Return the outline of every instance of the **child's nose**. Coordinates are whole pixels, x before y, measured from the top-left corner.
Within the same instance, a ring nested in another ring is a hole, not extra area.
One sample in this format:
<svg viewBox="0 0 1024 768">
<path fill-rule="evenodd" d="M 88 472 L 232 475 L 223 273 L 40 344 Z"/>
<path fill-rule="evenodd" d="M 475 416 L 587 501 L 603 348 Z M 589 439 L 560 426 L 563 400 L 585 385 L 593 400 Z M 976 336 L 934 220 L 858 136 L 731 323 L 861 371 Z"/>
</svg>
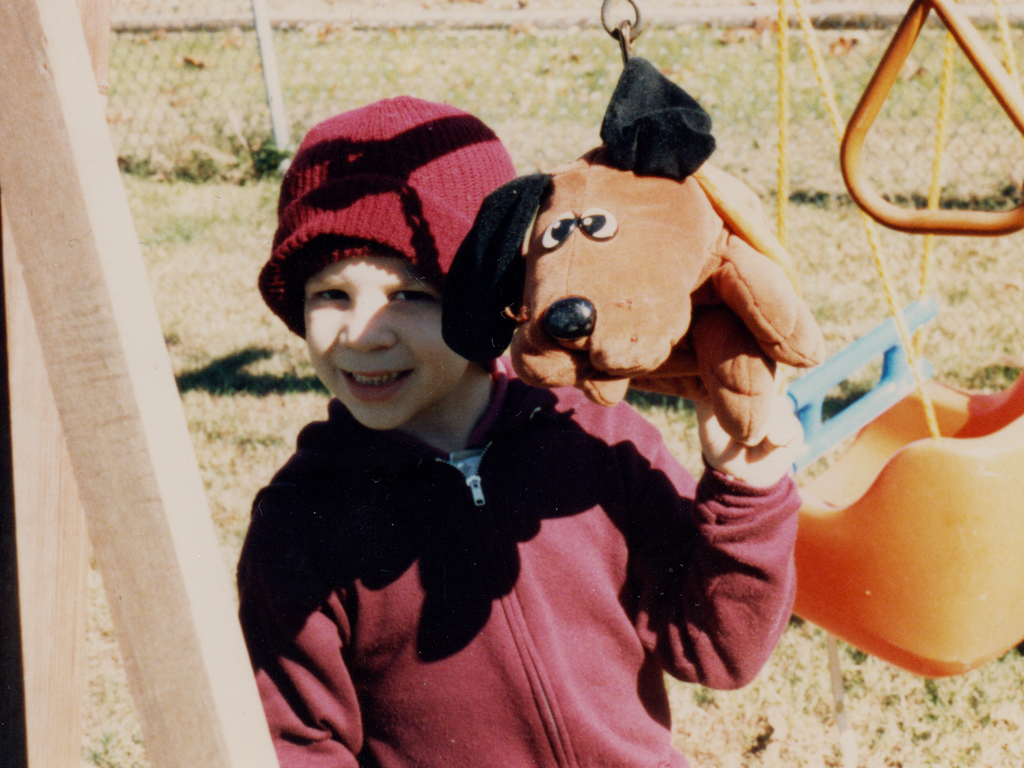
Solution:
<svg viewBox="0 0 1024 768">
<path fill-rule="evenodd" d="M 360 351 L 369 351 L 392 346 L 396 340 L 396 336 L 386 317 L 386 303 L 374 302 L 356 306 L 342 331 L 342 340 L 347 346 Z"/>
</svg>

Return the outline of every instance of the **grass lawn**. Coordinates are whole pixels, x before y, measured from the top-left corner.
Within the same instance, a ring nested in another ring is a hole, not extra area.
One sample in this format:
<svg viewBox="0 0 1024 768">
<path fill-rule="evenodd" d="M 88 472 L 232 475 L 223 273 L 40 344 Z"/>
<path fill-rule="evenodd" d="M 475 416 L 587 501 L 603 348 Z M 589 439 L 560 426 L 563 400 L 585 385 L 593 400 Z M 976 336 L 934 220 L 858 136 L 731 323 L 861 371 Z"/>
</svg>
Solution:
<svg viewBox="0 0 1024 768">
<path fill-rule="evenodd" d="M 254 494 L 289 455 L 300 426 L 323 415 L 326 398 L 304 356 L 303 346 L 264 308 L 254 284 L 275 229 L 276 180 L 200 184 L 124 176 L 167 343 L 223 551 L 226 578 L 232 574 Z M 415 32 L 362 34 L 337 32 L 316 38 L 298 33 L 282 37 L 279 55 L 294 118 L 301 127 L 338 110 L 400 91 L 453 102 L 483 116 L 505 139 L 522 173 L 572 158 L 591 146 L 617 70 L 614 45 L 595 33 L 565 35 Z M 1024 766 L 1024 659 L 1015 651 L 971 674 L 927 682 L 840 643 L 847 713 L 864 766 Z M 775 655 L 754 684 L 739 692 L 714 692 L 695 686 L 671 685 L 678 744 L 697 766 L 840 766 L 824 633 L 809 624 L 794 619 Z M 844 196 L 835 163 L 835 146 L 814 98 L 815 79 L 798 48 L 794 53 L 794 188 L 789 245 L 799 264 L 807 298 L 834 353 L 885 318 L 886 304 L 856 210 Z M 930 290 L 941 307 L 923 345 L 941 380 L 970 388 L 999 389 L 1017 376 L 1024 360 L 1024 283 L 1020 257 L 1021 235 L 992 240 L 940 238 L 935 241 Z M 773 52 L 761 37 L 722 41 L 720 31 L 697 29 L 651 36 L 640 49 L 706 103 L 720 131 L 716 162 L 745 179 L 773 206 L 776 157 Z M 83 747 L 83 764 L 123 768 L 147 765 L 99 582 L 93 571 L 88 647 L 87 730 Z M 948 194 L 960 201 L 990 201 L 1014 173 L 1019 180 L 1020 146 L 1005 144 L 1003 128 L 980 126 L 976 111 L 957 113 Z M 932 141 L 928 119 L 901 104 L 878 135 L 900 142 L 876 151 L 878 183 L 900 195 L 919 189 L 920 173 L 902 161 Z M 684 403 L 637 399 L 683 463 L 697 473 L 700 464 L 691 409 Z M 880 234 L 900 304 L 916 294 L 922 240 L 884 231 Z M 830 58 L 847 113 L 884 38 L 876 36 L 847 56 Z M 904 101 L 934 94 L 935 65 L 907 79 Z M 834 394 L 846 400 L 869 387 L 876 370 L 869 369 Z M 173 35 L 146 43 L 151 51 L 185 40 Z M 349 64 L 342 78 L 329 64 L 343 54 Z M 958 101 L 985 109 L 975 94 Z M 143 45 L 128 35 L 117 46 Z"/>
</svg>

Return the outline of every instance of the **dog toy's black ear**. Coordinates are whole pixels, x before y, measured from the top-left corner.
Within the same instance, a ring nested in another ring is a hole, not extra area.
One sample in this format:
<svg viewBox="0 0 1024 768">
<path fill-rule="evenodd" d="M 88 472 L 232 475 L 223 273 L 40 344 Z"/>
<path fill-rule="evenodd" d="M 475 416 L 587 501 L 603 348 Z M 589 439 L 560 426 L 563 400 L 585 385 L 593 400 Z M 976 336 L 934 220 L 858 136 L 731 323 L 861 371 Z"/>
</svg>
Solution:
<svg viewBox="0 0 1024 768">
<path fill-rule="evenodd" d="M 640 175 L 664 176 L 681 181 L 691 174 L 710 157 L 715 148 L 715 141 L 711 133 L 711 118 L 695 99 L 665 77 L 649 62 L 641 58 L 632 58 L 626 65 L 614 91 L 603 121 L 600 134 L 613 165 Z"/>
<path fill-rule="evenodd" d="M 515 179 L 494 191 L 485 199 L 469 233 L 458 250 L 445 280 L 442 308 L 442 334 L 447 345 L 462 357 L 479 362 L 491 360 L 501 355 L 511 342 L 517 323 L 504 313 L 507 306 L 517 310 L 521 304 L 525 277 L 525 264 L 522 254 L 523 242 L 532 226 L 541 202 L 550 187 L 552 176 L 545 174 L 535 174 Z"/>
</svg>

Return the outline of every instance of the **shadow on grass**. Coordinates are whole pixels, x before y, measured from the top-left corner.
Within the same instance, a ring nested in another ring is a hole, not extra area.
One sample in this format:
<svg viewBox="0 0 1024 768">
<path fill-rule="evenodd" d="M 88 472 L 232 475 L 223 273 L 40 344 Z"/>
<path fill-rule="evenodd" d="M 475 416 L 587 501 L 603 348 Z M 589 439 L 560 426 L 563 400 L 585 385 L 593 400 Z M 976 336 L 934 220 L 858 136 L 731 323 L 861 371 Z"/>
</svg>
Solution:
<svg viewBox="0 0 1024 768">
<path fill-rule="evenodd" d="M 1009 183 L 993 193 L 985 195 L 972 194 L 956 196 L 947 196 L 940 199 L 939 207 L 944 210 L 1004 211 L 1017 207 L 1022 201 L 1021 189 Z M 811 206 L 819 209 L 832 210 L 848 209 L 856 205 L 848 193 L 838 193 L 814 189 L 798 189 L 790 193 L 789 200 L 794 204 Z M 919 194 L 894 195 L 882 195 L 887 201 L 906 208 L 919 209 L 927 208 L 928 203 L 927 197 Z"/>
<path fill-rule="evenodd" d="M 822 423 L 826 422 L 856 402 L 871 391 L 877 383 L 876 381 L 865 381 L 853 383 L 844 381 L 825 397 L 822 407 Z"/>
<path fill-rule="evenodd" d="M 1012 386 L 1022 372 L 1021 368 L 1015 365 L 995 364 L 980 368 L 964 378 L 964 386 L 972 390 L 995 391 L 1001 391 Z"/>
<path fill-rule="evenodd" d="M 244 394 L 259 396 L 313 392 L 327 392 L 316 376 L 301 376 L 291 373 L 279 375 L 271 374 L 253 374 L 244 370 L 249 364 L 270 358 L 274 354 L 272 350 L 261 348 L 248 348 L 218 359 L 199 369 L 181 374 L 175 378 L 180 393 L 198 390 L 221 396 Z"/>
</svg>

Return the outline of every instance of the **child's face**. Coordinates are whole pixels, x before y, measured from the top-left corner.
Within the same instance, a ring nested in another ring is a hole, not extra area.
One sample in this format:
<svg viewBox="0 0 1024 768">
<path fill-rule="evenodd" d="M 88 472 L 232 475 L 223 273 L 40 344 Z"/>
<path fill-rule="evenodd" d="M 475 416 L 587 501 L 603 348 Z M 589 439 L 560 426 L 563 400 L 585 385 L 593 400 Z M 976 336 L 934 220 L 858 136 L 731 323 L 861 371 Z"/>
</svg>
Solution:
<svg viewBox="0 0 1024 768">
<path fill-rule="evenodd" d="M 399 429 L 448 450 L 463 448 L 469 432 L 490 398 L 490 376 L 455 353 L 442 341 L 440 290 L 410 273 L 407 260 L 388 256 L 371 256 L 339 260 L 311 277 L 305 285 L 306 340 L 312 362 L 320 379 L 362 425 L 375 429 Z"/>
</svg>

